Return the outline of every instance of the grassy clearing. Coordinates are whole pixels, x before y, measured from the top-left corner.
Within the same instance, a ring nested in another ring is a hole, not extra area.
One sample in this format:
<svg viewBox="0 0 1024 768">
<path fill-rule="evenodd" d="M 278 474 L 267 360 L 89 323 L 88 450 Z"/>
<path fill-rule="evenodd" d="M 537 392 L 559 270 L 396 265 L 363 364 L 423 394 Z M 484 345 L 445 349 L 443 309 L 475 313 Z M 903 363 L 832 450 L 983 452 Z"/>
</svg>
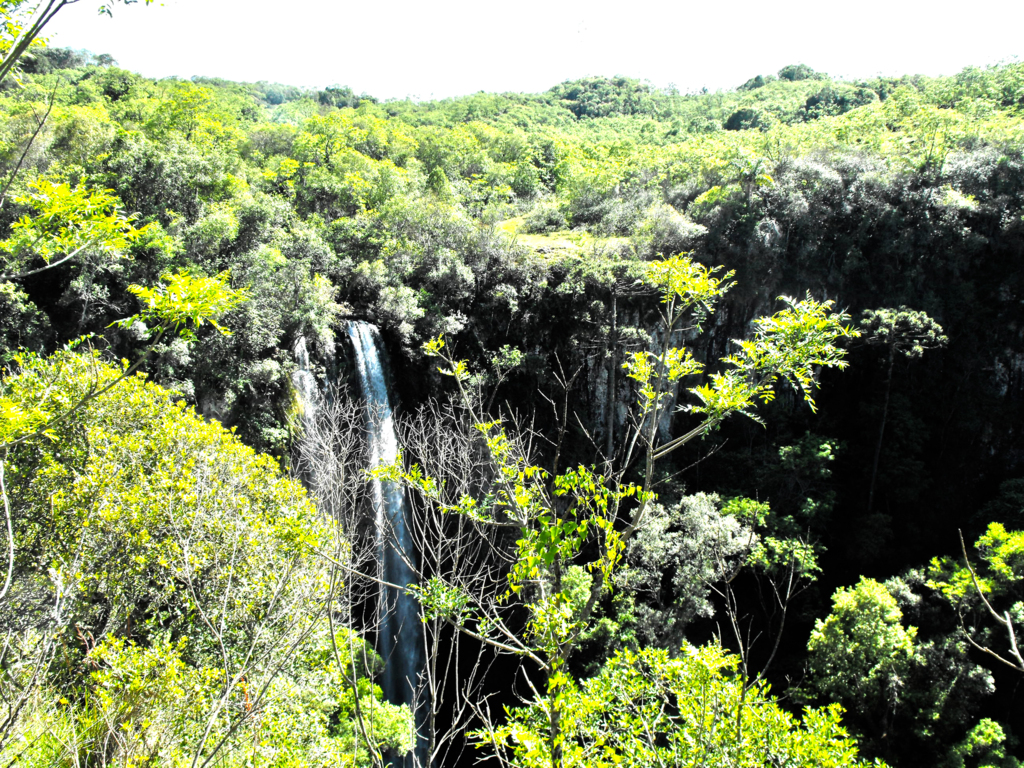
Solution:
<svg viewBox="0 0 1024 768">
<path fill-rule="evenodd" d="M 605 254 L 620 253 L 629 248 L 630 240 L 624 237 L 607 237 L 597 236 L 583 230 L 563 230 L 547 233 L 525 233 L 521 231 L 524 221 L 523 216 L 503 221 L 498 226 L 499 230 L 505 232 L 517 242 L 537 254 L 550 257 L 581 256 L 594 253 Z"/>
</svg>

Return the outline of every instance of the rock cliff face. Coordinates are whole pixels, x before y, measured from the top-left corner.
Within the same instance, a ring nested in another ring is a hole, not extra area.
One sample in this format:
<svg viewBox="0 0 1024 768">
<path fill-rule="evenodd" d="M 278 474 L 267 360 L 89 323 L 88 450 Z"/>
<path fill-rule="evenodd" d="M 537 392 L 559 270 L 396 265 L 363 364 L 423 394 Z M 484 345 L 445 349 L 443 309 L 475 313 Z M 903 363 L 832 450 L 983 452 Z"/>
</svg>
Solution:
<svg viewBox="0 0 1024 768">
<path fill-rule="evenodd" d="M 925 311 L 943 325 L 950 342 L 946 349 L 928 351 L 922 359 L 898 362 L 893 372 L 891 412 L 879 464 L 877 513 L 882 555 L 908 557 L 907 547 L 924 558 L 948 548 L 948 536 L 993 494 L 1000 481 L 1024 475 L 1024 449 L 1019 427 L 1024 415 L 1024 159 L 983 151 L 951 157 L 942 173 L 894 174 L 876 162 L 854 156 L 782 161 L 771 185 L 694 213 L 704 232 L 694 243 L 696 259 L 735 270 L 737 284 L 701 334 L 688 339 L 698 360 L 713 361 L 730 352 L 730 340 L 747 334 L 752 318 L 773 312 L 780 294 L 831 299 L 857 321 L 864 310 L 903 305 Z M 546 430 L 555 422 L 550 404 L 537 393 L 558 394 L 556 375 L 568 378 L 579 368 L 569 400 L 581 423 L 570 423 L 578 460 L 593 461 L 598 449 L 606 452 L 608 431 L 623 432 L 627 405 L 635 397 L 620 365 L 629 349 L 656 349 L 661 342 L 652 334 L 658 297 L 618 295 L 614 301 L 605 276 L 550 262 L 537 279 L 538 290 L 520 290 L 514 319 L 469 312 L 465 333 L 455 339 L 481 369 L 489 351 L 507 343 L 529 352 L 526 362 L 502 387 L 495 401 L 521 413 L 536 413 L 536 424 Z M 868 530 L 862 498 L 877 441 L 886 372 L 878 351 L 856 341 L 850 344 L 849 371 L 825 375 L 815 417 L 794 397 L 782 396 L 769 407 L 769 427 L 733 422 L 700 444 L 702 453 L 724 444 L 717 454 L 682 478 L 689 490 L 714 487 L 766 498 L 778 492 L 760 481 L 757 467 L 810 430 L 840 443 L 835 466 L 836 516 L 845 519 L 849 531 Z M 441 391 L 445 383 L 426 370 L 417 397 Z M 610 348 L 617 341 L 613 393 Z M 702 457 L 697 452 L 677 458 L 682 465 Z M 683 425 L 660 424 L 663 436 Z M 416 357 L 408 357 L 410 370 L 422 370 Z"/>
<path fill-rule="evenodd" d="M 1004 349 L 1001 354 L 996 355 L 991 368 L 992 374 L 990 385 L 996 397 L 1013 400 L 1024 400 L 1024 349 Z"/>
</svg>

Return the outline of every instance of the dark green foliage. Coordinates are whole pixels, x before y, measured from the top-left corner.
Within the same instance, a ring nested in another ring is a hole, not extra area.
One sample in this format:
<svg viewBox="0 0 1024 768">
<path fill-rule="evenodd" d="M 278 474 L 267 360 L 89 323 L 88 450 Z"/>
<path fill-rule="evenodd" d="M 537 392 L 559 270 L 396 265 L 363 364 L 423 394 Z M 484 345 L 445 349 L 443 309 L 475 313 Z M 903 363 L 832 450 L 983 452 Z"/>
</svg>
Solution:
<svg viewBox="0 0 1024 768">
<path fill-rule="evenodd" d="M 347 86 L 331 85 L 315 94 L 317 101 L 322 105 L 330 107 L 357 107 L 363 102 L 376 103 L 377 99 L 367 94 L 356 95 L 354 91 Z M 272 93 L 273 100 L 266 98 L 267 103 L 283 103 L 288 92 L 281 92 L 279 87 L 277 93 Z"/>
<path fill-rule="evenodd" d="M 104 162 L 102 171 L 97 173 L 97 181 L 112 186 L 129 209 L 140 214 L 144 220 L 158 220 L 167 225 L 178 215 L 188 223 L 193 223 L 199 218 L 205 204 L 222 200 L 230 194 L 231 184 L 230 171 L 237 161 L 226 152 L 202 149 L 187 141 L 172 137 L 168 141 L 157 143 L 137 134 L 127 134 L 119 138 L 115 153 Z"/>
<path fill-rule="evenodd" d="M 836 592 L 832 616 L 817 623 L 810 644 L 810 689 L 816 693 L 814 700 L 841 701 L 849 713 L 847 722 L 866 739 L 868 751 L 896 765 L 918 763 L 939 764 L 956 754 L 956 742 L 974 724 L 980 701 L 994 690 L 992 676 L 970 658 L 968 642 L 960 631 L 949 632 L 951 614 L 935 591 L 929 588 L 920 572 L 911 572 L 904 578 L 893 578 L 883 585 L 863 577 L 857 586 Z"/>
<path fill-rule="evenodd" d="M 250 86 L 254 93 L 267 105 L 278 105 L 290 101 L 298 100 L 306 95 L 303 90 L 295 86 L 284 85 L 277 83 L 270 83 L 261 81 Z"/>
<path fill-rule="evenodd" d="M 758 110 L 749 108 L 745 108 L 736 111 L 728 117 L 724 124 L 724 129 L 734 131 L 747 130 L 755 128 L 759 128 L 766 125 L 764 118 Z"/>
<path fill-rule="evenodd" d="M 108 67 L 117 63 L 107 54 L 96 55 L 86 50 L 78 50 L 67 48 L 48 48 L 34 49 L 30 54 L 26 56 L 22 64 L 23 71 L 29 74 L 47 74 L 56 70 L 80 69 L 90 66 Z"/>
<path fill-rule="evenodd" d="M 797 65 L 788 65 L 779 70 L 778 75 L 779 79 L 793 82 L 805 80 L 820 80 L 828 78 L 824 73 L 817 72 L 805 64 L 799 64 Z"/>
<path fill-rule="evenodd" d="M 130 94 L 132 88 L 141 82 L 141 78 L 132 72 L 112 66 L 106 68 L 92 79 L 98 85 L 103 95 L 113 103 Z"/>
<path fill-rule="evenodd" d="M 567 81 L 547 91 L 553 98 L 563 103 L 568 110 L 578 118 L 588 118 L 607 117 L 613 115 L 625 115 L 629 116 L 648 115 L 654 116 L 658 114 L 658 96 L 651 87 L 637 80 L 623 77 L 607 78 L 590 77 L 574 81 Z"/>
<path fill-rule="evenodd" d="M 1019 530 L 1024 528 L 1024 478 L 1016 478 L 1002 482 L 999 486 L 998 494 L 990 501 L 975 515 L 974 526 L 980 533 L 980 527 L 993 520 L 1003 522 L 1007 527 Z"/>
<path fill-rule="evenodd" d="M 737 87 L 737 91 L 749 91 L 763 87 L 777 78 L 773 75 L 764 76 L 760 75 L 757 75 L 744 83 L 743 85 Z"/>
<path fill-rule="evenodd" d="M 828 116 L 840 115 L 858 107 L 870 104 L 878 99 L 878 95 L 873 91 L 867 88 L 853 88 L 849 86 L 831 85 L 826 87 L 807 99 L 804 108 L 808 120 Z"/>
</svg>

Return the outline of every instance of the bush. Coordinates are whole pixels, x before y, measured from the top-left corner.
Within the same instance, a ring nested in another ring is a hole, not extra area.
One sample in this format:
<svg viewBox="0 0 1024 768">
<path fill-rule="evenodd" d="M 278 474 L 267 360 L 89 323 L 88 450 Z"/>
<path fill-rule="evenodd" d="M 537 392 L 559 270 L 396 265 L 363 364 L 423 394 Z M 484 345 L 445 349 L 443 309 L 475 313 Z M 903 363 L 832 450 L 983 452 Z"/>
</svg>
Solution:
<svg viewBox="0 0 1024 768">
<path fill-rule="evenodd" d="M 542 200 L 536 204 L 526 216 L 523 231 L 529 233 L 541 233 L 562 230 L 568 228 L 568 222 L 557 204 L 549 200 Z"/>
<path fill-rule="evenodd" d="M 6 675 L 0 685 L 10 715 L 0 749 L 1 758 L 41 765 L 127 764 L 178 765 L 192 755 L 207 757 L 255 747 L 267 763 L 318 761 L 323 753 L 368 756 L 354 747 L 353 698 L 358 692 L 363 706 L 379 711 L 379 745 L 407 751 L 412 743 L 410 713 L 382 703 L 368 676 L 380 666 L 357 638 L 344 632 L 333 642 L 326 626 L 332 598 L 330 565 L 320 552 L 346 552 L 298 483 L 284 476 L 274 460 L 245 446 L 220 425 L 208 423 L 161 388 L 134 375 L 75 409 L 90 393 L 115 381 L 120 372 L 90 355 L 63 352 L 48 358 L 26 358 L 19 373 L 3 381 L 2 401 L 7 409 L 66 414 L 43 435 L 8 448 L 6 480 L 17 554 L 10 593 L 0 604 L 0 622 L 7 632 Z M 369 666 L 355 670 L 353 659 L 370 658 Z"/>
<path fill-rule="evenodd" d="M 765 688 L 755 687 L 745 691 L 743 678 L 735 676 L 738 659 L 713 646 L 698 648 L 684 646 L 676 659 L 663 650 L 620 651 L 596 677 L 565 687 L 563 768 L 619 766 L 625 768 L 659 765 L 716 768 L 752 768 L 769 765 L 784 765 L 793 768 L 848 768 L 868 764 L 857 757 L 857 746 L 840 724 L 840 706 L 806 710 L 802 722 L 779 706 Z M 509 723 L 491 732 L 478 732 L 476 737 L 508 752 L 513 765 L 532 768 L 552 765 L 546 739 L 547 715 L 540 702 L 512 711 Z"/>
<path fill-rule="evenodd" d="M 659 254 L 668 255 L 695 250 L 708 229 L 691 221 L 668 204 L 658 204 L 648 209 L 647 214 L 636 230 L 634 238 L 638 253 L 647 258 L 656 258 Z"/>
</svg>

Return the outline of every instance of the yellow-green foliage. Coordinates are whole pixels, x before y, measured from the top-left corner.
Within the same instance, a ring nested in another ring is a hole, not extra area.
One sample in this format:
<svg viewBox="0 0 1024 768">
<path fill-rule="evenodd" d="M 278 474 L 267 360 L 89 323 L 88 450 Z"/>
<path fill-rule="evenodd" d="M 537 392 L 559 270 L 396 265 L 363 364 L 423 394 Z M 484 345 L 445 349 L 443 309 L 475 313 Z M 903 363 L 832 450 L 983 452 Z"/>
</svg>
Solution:
<svg viewBox="0 0 1024 768">
<path fill-rule="evenodd" d="M 1024 579 L 1024 531 L 1008 531 L 1002 523 L 992 523 L 974 545 L 981 556 L 981 562 L 975 564 L 978 587 L 986 594 L 1004 595 L 1018 593 L 1020 584 Z M 932 586 L 940 590 L 949 600 L 958 601 L 975 596 L 974 581 L 969 570 L 951 558 L 934 558 L 928 571 Z"/>
<path fill-rule="evenodd" d="M 136 229 L 120 209 L 120 201 L 108 190 L 89 189 L 82 185 L 74 187 L 41 178 L 33 182 L 26 193 L 15 198 L 15 202 L 32 211 L 32 215 L 25 214 L 12 225 L 10 238 L 0 242 L 0 249 L 7 278 L 25 268 L 32 259 L 40 259 L 46 264 L 65 260 L 87 249 L 121 255 L 129 244 L 145 234 L 144 230 Z"/>
<path fill-rule="evenodd" d="M 412 723 L 409 711 L 383 703 L 369 677 L 381 663 L 353 633 L 338 628 L 333 641 L 326 625 L 334 581 L 322 551 L 346 551 L 299 484 L 283 475 L 276 461 L 245 446 L 221 425 L 207 422 L 165 390 L 133 375 L 76 409 L 83 398 L 122 375 L 95 355 L 65 351 L 47 358 L 25 357 L 20 370 L 3 381 L 3 403 L 59 414 L 46 431 L 10 449 L 4 466 L 15 537 L 16 562 L 11 592 L 0 605 L 0 619 L 10 631 L 5 659 L 17 687 L 0 682 L 6 701 L 18 701 L 12 741 L 0 744 L 5 761 L 24 751 L 22 760 L 34 765 L 80 765 L 114 761 L 126 765 L 183 765 L 215 755 L 228 765 L 367 764 L 370 750 L 412 748 Z M 358 730 L 353 723 L 356 690 L 368 721 Z"/>
<path fill-rule="evenodd" d="M 893 705 L 898 694 L 899 680 L 905 676 L 914 653 L 916 628 L 902 626 L 902 613 L 895 600 L 881 583 L 862 576 L 858 584 L 848 589 L 842 587 L 833 596 L 833 611 L 826 620 L 817 620 L 808 645 L 812 685 L 829 700 L 860 701 L 864 706 L 882 709 Z"/>
<path fill-rule="evenodd" d="M 742 677 L 736 675 L 738 659 L 713 646 L 684 648 L 675 659 L 663 650 L 621 651 L 614 656 L 598 675 L 579 684 L 567 683 L 563 690 L 564 768 L 644 767 L 667 764 L 681 768 L 753 768 L 768 765 L 784 765 L 796 768 L 843 768 L 868 764 L 857 757 L 857 746 L 840 724 L 840 706 L 805 710 L 802 720 L 783 710 L 770 696 L 767 687 L 755 687 L 745 691 Z M 476 733 L 478 740 L 505 752 L 516 768 L 531 768 L 552 765 L 547 734 L 548 716 L 543 702 L 509 712 L 509 722 L 493 731 Z"/>
<path fill-rule="evenodd" d="M 279 568 L 313 559 L 313 553 L 329 542 L 329 531 L 299 485 L 283 476 L 274 461 L 247 448 L 222 427 L 205 421 L 184 404 L 173 402 L 170 393 L 137 377 L 131 377 L 52 427 L 51 433 L 15 450 L 9 458 L 8 481 L 19 551 L 31 568 L 30 554 L 47 553 L 35 569 L 58 568 L 94 601 L 100 598 L 115 612 L 105 620 L 118 624 L 145 607 L 145 615 L 134 620 L 155 620 L 159 609 L 171 603 L 194 609 L 201 598 L 186 591 L 186 578 L 200 572 L 217 582 L 236 584 L 231 598 L 222 610 L 257 617 L 275 586 Z M 38 403 L 57 414 L 120 373 L 91 355 L 64 352 L 47 359 L 29 359 L 21 371 L 3 383 L 8 402 Z M 306 578 L 319 578 L 312 567 Z M 37 578 L 53 578 L 42 571 Z"/>
<path fill-rule="evenodd" d="M 159 637 L 147 647 L 112 636 L 92 650 L 86 661 L 93 670 L 63 696 L 45 688 L 31 704 L 7 753 L 18 753 L 21 763 L 34 766 L 76 766 L 103 759 L 125 765 L 190 766 L 200 736 L 225 681 L 221 670 L 211 667 L 196 668 L 183 661 L 187 642 L 171 643 Z M 356 635 L 339 629 L 333 645 L 324 627 L 308 639 L 291 664 L 262 691 L 256 684 L 243 683 L 231 708 L 246 715 L 232 742 L 216 758 L 221 766 L 361 766 L 374 764 L 364 738 L 372 739 L 374 754 L 385 748 L 404 754 L 414 747 L 413 719 L 408 709 L 384 702 L 368 676 L 381 661 Z M 231 717 L 216 723 L 215 738 L 223 737 Z M 364 720 L 361 730 L 354 720 L 357 695 Z M 355 687 L 347 683 L 346 678 L 357 679 Z"/>
</svg>

